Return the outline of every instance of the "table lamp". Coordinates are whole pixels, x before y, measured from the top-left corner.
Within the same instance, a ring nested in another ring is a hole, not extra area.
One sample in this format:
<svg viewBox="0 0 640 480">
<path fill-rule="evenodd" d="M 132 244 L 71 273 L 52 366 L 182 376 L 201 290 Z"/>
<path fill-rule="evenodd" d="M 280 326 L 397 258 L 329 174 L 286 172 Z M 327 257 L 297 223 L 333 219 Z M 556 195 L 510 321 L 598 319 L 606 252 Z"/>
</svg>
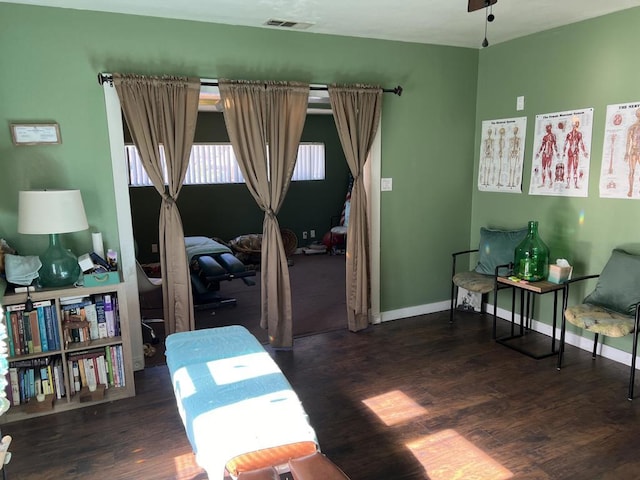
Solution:
<svg viewBox="0 0 640 480">
<path fill-rule="evenodd" d="M 80 274 L 80 267 L 76 257 L 70 251 L 63 248 L 60 242 L 59 234 L 85 230 L 89 228 L 87 221 L 80 191 L 76 190 L 42 190 L 38 191 L 19 191 L 18 233 L 27 234 L 49 234 L 49 248 L 40 258 L 42 265 L 39 271 L 40 283 L 42 287 L 61 287 L 75 284 Z"/>
</svg>

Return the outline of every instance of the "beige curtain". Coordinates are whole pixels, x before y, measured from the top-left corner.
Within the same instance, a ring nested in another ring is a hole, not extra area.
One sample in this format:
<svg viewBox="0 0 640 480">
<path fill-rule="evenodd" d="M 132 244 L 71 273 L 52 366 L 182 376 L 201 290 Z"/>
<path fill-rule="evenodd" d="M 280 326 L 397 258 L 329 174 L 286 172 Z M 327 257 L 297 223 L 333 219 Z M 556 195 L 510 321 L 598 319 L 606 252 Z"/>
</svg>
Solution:
<svg viewBox="0 0 640 480">
<path fill-rule="evenodd" d="M 351 196 L 351 207 L 347 235 L 346 270 L 346 298 L 348 318 L 348 328 L 352 331 L 358 331 L 367 328 L 370 322 L 370 259 L 369 228 L 367 200 L 363 176 L 364 166 L 379 124 L 382 95 L 381 87 L 364 85 L 344 86 L 331 85 L 329 89 L 330 100 L 336 125 L 345 156 L 354 180 Z"/>
<path fill-rule="evenodd" d="M 199 79 L 182 77 L 147 77 L 136 75 L 113 74 L 113 79 L 132 138 L 140 153 L 145 169 L 162 199 L 159 220 L 159 249 L 161 262 L 165 328 L 166 334 L 195 329 L 189 269 L 186 255 L 182 222 L 176 202 L 186 173 L 196 125 L 200 85 Z M 169 185 L 164 185 L 163 172 L 159 146 L 163 144 Z"/>
<path fill-rule="evenodd" d="M 279 224 L 276 216 L 288 189 L 295 164 L 299 142 L 306 117 L 309 88 L 308 84 L 276 82 L 250 82 L 219 80 L 219 88 L 224 107 L 224 119 L 235 154 L 249 190 L 264 213 L 261 264 L 261 292 L 262 298 L 261 327 L 267 329 L 271 346 L 278 348 L 293 347 L 291 295 L 288 265 L 280 232 Z"/>
</svg>

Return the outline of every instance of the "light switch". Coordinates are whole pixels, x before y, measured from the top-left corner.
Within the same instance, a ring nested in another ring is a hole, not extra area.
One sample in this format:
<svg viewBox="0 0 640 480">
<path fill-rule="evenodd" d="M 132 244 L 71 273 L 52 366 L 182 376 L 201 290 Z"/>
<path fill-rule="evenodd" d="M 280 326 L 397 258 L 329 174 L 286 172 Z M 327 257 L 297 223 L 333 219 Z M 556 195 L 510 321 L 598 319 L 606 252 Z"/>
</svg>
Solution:
<svg viewBox="0 0 640 480">
<path fill-rule="evenodd" d="M 392 191 L 392 178 L 382 178 L 381 181 L 381 191 Z"/>
<path fill-rule="evenodd" d="M 524 109 L 525 97 L 523 96 L 518 96 L 517 99 L 517 103 L 516 107 L 517 111 L 525 110 Z"/>
</svg>

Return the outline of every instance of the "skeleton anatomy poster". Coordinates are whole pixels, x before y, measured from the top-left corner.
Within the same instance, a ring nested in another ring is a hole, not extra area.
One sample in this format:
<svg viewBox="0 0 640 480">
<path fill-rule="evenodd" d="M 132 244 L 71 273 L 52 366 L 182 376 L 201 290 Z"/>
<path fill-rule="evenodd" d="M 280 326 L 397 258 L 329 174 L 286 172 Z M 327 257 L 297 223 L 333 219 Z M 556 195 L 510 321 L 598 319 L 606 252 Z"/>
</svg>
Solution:
<svg viewBox="0 0 640 480">
<path fill-rule="evenodd" d="M 482 121 L 482 136 L 480 152 L 478 180 L 478 190 L 483 191 L 521 193 L 522 174 L 526 128 L 526 117 Z"/>
<path fill-rule="evenodd" d="M 532 161 L 532 169 L 529 192 L 532 195 L 545 195 L 583 197 L 588 197 L 588 183 L 590 164 L 590 154 L 593 118 L 593 107 L 581 110 L 551 113 L 536 115 Z"/>
<path fill-rule="evenodd" d="M 640 177 L 640 167 L 636 173 L 636 167 L 640 166 L 640 102 L 612 105 L 607 107 L 603 146 L 602 163 L 600 178 L 600 197 L 611 198 L 619 198 L 640 199 Z"/>
</svg>

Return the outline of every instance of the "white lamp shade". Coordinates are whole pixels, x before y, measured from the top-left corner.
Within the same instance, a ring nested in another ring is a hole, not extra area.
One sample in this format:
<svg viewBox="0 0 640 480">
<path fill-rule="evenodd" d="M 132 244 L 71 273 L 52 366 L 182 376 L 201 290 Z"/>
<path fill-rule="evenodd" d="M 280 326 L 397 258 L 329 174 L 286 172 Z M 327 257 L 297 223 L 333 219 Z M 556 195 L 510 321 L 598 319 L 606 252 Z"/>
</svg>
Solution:
<svg viewBox="0 0 640 480">
<path fill-rule="evenodd" d="M 19 191 L 18 233 L 26 234 L 52 234 L 75 232 L 89 229 L 80 190 L 43 190 L 39 191 Z"/>
</svg>

